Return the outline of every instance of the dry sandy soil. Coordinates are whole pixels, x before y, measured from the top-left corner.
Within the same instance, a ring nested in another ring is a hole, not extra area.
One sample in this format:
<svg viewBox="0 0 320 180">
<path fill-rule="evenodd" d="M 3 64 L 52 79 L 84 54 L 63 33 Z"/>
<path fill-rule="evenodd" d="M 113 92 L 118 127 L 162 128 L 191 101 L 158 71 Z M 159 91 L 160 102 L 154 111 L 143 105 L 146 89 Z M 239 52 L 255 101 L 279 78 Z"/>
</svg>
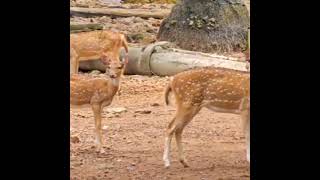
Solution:
<svg viewBox="0 0 320 180">
<path fill-rule="evenodd" d="M 185 169 L 178 161 L 175 140 L 172 141 L 172 151 L 171 156 L 172 164 L 169 169 L 164 169 L 162 158 L 164 143 L 164 136 L 165 128 L 173 117 L 175 113 L 175 109 L 174 105 L 164 106 L 163 91 L 165 86 L 168 81 L 166 77 L 155 77 L 136 76 L 125 76 L 121 82 L 122 92 L 121 96 L 116 96 L 111 106 L 105 108 L 103 116 L 103 139 L 106 153 L 102 154 L 97 153 L 94 147 L 94 125 L 93 114 L 90 108 L 75 109 L 71 109 L 71 155 L 70 153 L 71 177 L 72 180 L 81 179 L 147 179 L 218 179 L 233 179 L 237 180 L 248 179 L 250 174 L 249 165 L 246 160 L 245 151 L 245 140 L 239 126 L 240 117 L 238 115 L 215 113 L 206 109 L 202 110 L 185 129 L 183 136 L 183 143 L 186 157 L 191 167 Z M 117 113 L 111 112 L 116 108 L 126 108 L 125 112 Z"/>
</svg>

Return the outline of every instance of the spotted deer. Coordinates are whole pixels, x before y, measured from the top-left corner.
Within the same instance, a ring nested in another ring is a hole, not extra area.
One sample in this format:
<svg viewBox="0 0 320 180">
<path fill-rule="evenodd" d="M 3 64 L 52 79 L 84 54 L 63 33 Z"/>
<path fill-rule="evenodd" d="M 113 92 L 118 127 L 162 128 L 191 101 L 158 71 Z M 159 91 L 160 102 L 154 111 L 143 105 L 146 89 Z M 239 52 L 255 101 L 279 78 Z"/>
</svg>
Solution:
<svg viewBox="0 0 320 180">
<path fill-rule="evenodd" d="M 176 115 L 169 124 L 166 130 L 164 153 L 163 158 L 165 167 L 170 167 L 170 160 L 169 158 L 171 141 L 174 134 L 177 144 L 179 160 L 185 168 L 189 166 L 183 154 L 182 139 L 182 133 L 184 128 L 203 107 L 205 107 L 215 112 L 232 113 L 241 115 L 241 125 L 246 137 L 247 160 L 250 162 L 250 74 L 245 72 L 219 68 L 208 67 L 204 68 L 200 68 L 188 70 L 175 75 L 170 81 L 165 91 L 165 101 L 168 106 L 169 102 L 169 94 L 173 93 L 175 98 L 176 106 Z"/>
<path fill-rule="evenodd" d="M 92 109 L 94 115 L 95 125 L 95 142 L 97 146 L 97 150 L 102 153 L 104 152 L 102 147 L 101 126 L 102 114 L 103 108 L 111 104 L 113 99 L 119 88 L 120 80 L 124 70 L 125 64 L 115 62 L 111 62 L 108 66 L 106 73 L 106 76 L 97 78 L 98 77 L 90 77 L 78 74 L 72 74 L 70 81 L 70 103 L 72 107 L 80 107 L 86 105 L 90 105 Z"/>
<path fill-rule="evenodd" d="M 125 37 L 123 34 L 106 30 L 100 30 L 98 31 L 84 32 L 72 34 L 70 36 L 70 74 L 78 73 L 80 60 L 81 61 L 93 60 L 100 59 L 104 65 L 108 65 L 109 62 L 120 62 L 119 54 L 122 47 L 126 48 L 125 49 L 126 53 L 125 61 L 128 61 L 128 45 Z"/>
</svg>

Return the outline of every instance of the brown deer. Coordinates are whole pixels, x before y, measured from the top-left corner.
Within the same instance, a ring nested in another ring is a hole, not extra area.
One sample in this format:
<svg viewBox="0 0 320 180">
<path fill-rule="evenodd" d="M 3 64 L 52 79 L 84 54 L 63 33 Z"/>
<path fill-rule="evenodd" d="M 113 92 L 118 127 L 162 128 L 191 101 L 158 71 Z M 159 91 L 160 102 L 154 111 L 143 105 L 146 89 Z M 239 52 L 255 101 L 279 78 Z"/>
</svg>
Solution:
<svg viewBox="0 0 320 180">
<path fill-rule="evenodd" d="M 101 120 L 102 112 L 104 107 L 110 105 L 113 99 L 119 88 L 120 79 L 122 75 L 124 70 L 125 64 L 117 62 L 112 62 L 108 64 L 108 67 L 106 73 L 107 77 L 99 78 L 85 77 L 84 75 L 76 74 L 71 74 L 70 85 L 70 105 L 77 107 L 85 105 L 91 105 L 92 110 L 94 115 L 95 125 L 95 142 L 97 146 L 98 152 L 99 150 L 102 154 L 104 151 L 102 147 L 101 126 Z"/>
<path fill-rule="evenodd" d="M 250 75 L 249 73 L 219 68 L 207 67 L 205 68 L 193 69 L 179 73 L 172 78 L 165 91 L 165 101 L 168 106 L 169 102 L 168 97 L 171 91 L 174 95 L 177 109 L 175 116 L 169 124 L 166 131 L 165 143 L 163 159 L 166 168 L 170 166 L 170 161 L 169 157 L 171 141 L 174 133 L 176 138 L 179 160 L 186 168 L 188 165 L 183 154 L 183 148 L 181 142 L 183 129 L 203 107 L 205 107 L 216 112 L 241 114 L 241 122 L 242 128 L 246 136 L 247 152 L 247 159 L 250 163 Z"/>
<path fill-rule="evenodd" d="M 128 45 L 126 39 L 124 35 L 120 33 L 104 30 L 99 30 L 101 31 L 96 31 L 76 33 L 70 35 L 70 74 L 78 73 L 80 61 L 101 59 L 101 60 L 106 66 L 110 62 L 115 62 L 113 61 L 120 62 L 119 56 L 121 48 L 124 47 L 126 52 L 126 56 L 125 61 L 128 61 Z"/>
</svg>

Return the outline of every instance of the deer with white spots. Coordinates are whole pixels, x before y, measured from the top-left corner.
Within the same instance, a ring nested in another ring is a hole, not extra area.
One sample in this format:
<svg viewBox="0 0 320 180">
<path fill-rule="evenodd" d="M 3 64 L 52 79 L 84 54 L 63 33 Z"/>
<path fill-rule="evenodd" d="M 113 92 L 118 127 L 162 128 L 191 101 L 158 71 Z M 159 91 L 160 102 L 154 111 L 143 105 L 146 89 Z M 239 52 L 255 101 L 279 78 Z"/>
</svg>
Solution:
<svg viewBox="0 0 320 180">
<path fill-rule="evenodd" d="M 98 31 L 84 32 L 72 34 L 70 36 L 70 74 L 78 73 L 80 61 L 84 61 L 100 59 L 106 66 L 111 62 L 120 62 L 119 54 L 122 47 L 126 48 L 125 49 L 126 53 L 125 61 L 128 61 L 128 45 L 125 37 L 123 34 L 106 30 L 100 30 Z"/>
<path fill-rule="evenodd" d="M 87 105 L 91 106 L 94 115 L 95 125 L 95 134 L 96 138 L 95 142 L 97 146 L 97 150 L 101 153 L 105 152 L 102 147 L 101 127 L 102 113 L 104 107 L 110 105 L 113 99 L 119 88 L 120 79 L 122 75 L 124 70 L 125 64 L 117 62 L 112 62 L 107 66 L 109 66 L 106 72 L 107 76 L 99 78 L 93 77 L 87 77 L 83 75 L 77 74 L 72 74 L 70 81 L 70 103 L 72 107 L 79 107 Z"/>
<path fill-rule="evenodd" d="M 179 73 L 172 78 L 165 91 L 165 101 L 168 106 L 169 102 L 168 97 L 171 91 L 174 95 L 177 109 L 175 116 L 169 124 L 166 130 L 164 153 L 163 158 L 165 167 L 170 167 L 170 160 L 169 158 L 171 141 L 174 134 L 177 144 L 179 160 L 186 168 L 188 165 L 183 154 L 183 148 L 181 143 L 182 139 L 182 133 L 184 128 L 203 107 L 205 107 L 216 112 L 232 113 L 241 115 L 241 125 L 246 137 L 246 147 L 247 159 L 250 163 L 250 75 L 249 73 L 226 69 L 210 67 L 193 69 Z"/>
</svg>

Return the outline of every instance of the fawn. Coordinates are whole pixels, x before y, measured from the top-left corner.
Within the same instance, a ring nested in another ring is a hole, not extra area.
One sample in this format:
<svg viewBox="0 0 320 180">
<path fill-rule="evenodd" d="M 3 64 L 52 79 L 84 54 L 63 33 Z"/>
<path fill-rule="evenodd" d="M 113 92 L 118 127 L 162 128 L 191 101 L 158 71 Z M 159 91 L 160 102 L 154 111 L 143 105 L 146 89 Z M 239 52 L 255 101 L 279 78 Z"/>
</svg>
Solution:
<svg viewBox="0 0 320 180">
<path fill-rule="evenodd" d="M 100 152 L 103 153 L 104 151 L 102 147 L 101 126 L 101 120 L 102 112 L 104 107 L 110 105 L 113 99 L 119 88 L 120 79 L 123 73 L 126 61 L 125 63 L 113 62 L 110 63 L 106 71 L 107 76 L 102 78 L 98 78 L 86 77 L 82 75 L 78 74 L 72 74 L 70 81 L 70 105 L 75 106 L 91 105 L 92 110 L 94 115 L 95 125 L 95 142 Z"/>
</svg>

